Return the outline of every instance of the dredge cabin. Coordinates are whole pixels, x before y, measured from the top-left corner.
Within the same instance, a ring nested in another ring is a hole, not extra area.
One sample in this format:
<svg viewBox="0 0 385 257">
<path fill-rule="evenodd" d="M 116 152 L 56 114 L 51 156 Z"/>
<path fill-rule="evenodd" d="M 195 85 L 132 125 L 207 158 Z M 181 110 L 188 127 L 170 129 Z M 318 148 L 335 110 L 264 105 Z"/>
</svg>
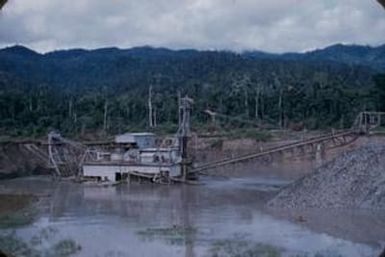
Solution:
<svg viewBox="0 0 385 257">
<path fill-rule="evenodd" d="M 89 149 L 86 154 L 82 167 L 84 178 L 88 178 L 95 179 L 99 181 L 108 181 L 115 182 L 123 180 L 129 180 L 133 177 L 142 177 L 150 179 L 156 182 L 164 181 L 169 182 L 170 178 L 180 176 L 181 170 L 179 148 L 177 145 L 166 147 L 156 147 L 155 134 L 145 132 L 143 133 L 128 133 L 116 136 L 115 137 L 113 149 L 95 150 Z"/>
</svg>

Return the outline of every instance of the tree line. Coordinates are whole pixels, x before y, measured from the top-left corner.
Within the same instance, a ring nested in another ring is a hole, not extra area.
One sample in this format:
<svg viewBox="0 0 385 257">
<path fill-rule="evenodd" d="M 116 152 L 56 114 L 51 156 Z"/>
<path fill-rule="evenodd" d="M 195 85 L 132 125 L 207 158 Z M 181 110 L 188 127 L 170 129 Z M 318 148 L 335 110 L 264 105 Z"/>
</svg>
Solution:
<svg viewBox="0 0 385 257">
<path fill-rule="evenodd" d="M 185 52 L 181 56 L 165 55 L 123 56 L 116 54 L 74 55 L 46 58 L 36 56 L 20 59 L 7 57 L 0 65 L 0 134 L 16 137 L 38 137 L 44 135 L 51 129 L 56 129 L 73 136 L 100 133 L 105 135 L 149 129 L 149 89 L 151 88 L 151 107 L 157 129 L 171 133 L 176 129 L 178 118 L 178 97 L 187 95 L 195 101 L 192 115 L 193 127 L 197 130 L 212 130 L 212 120 L 205 110 L 211 110 L 219 113 L 251 122 L 245 123 L 223 120 L 216 125 L 223 128 L 236 128 L 244 126 L 257 126 L 269 128 L 292 129 L 306 129 L 345 128 L 350 126 L 358 112 L 366 110 L 385 110 L 385 96 L 384 75 L 377 75 L 366 67 L 319 61 L 257 60 L 226 52 Z"/>
</svg>

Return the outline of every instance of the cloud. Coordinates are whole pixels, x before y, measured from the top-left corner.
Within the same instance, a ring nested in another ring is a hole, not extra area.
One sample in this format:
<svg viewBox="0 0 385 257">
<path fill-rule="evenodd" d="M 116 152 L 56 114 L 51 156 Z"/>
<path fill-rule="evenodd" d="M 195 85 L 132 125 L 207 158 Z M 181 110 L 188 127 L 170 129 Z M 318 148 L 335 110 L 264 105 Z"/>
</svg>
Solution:
<svg viewBox="0 0 385 257">
<path fill-rule="evenodd" d="M 385 14 L 376 1 L 350 0 L 328 0 L 320 1 L 298 0 L 281 0 L 277 1 L 255 0 L 113 0 L 106 1 L 94 0 L 61 1 L 57 0 L 12 0 L 0 11 L 0 45 L 23 44 L 43 52 L 61 48 L 93 48 L 110 46 L 127 47 L 146 45 L 180 48 L 247 50 L 256 49 L 274 52 L 299 51 L 321 47 L 338 42 L 376 45 L 385 43 Z"/>
</svg>

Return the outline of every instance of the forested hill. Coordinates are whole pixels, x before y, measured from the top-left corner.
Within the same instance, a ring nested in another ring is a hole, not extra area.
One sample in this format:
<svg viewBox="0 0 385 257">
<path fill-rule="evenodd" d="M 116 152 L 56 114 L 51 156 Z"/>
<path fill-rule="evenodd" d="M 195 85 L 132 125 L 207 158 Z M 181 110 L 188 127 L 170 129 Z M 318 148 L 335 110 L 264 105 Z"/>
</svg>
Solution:
<svg viewBox="0 0 385 257">
<path fill-rule="evenodd" d="M 375 87 L 374 76 L 385 69 L 385 46 L 376 47 L 336 45 L 324 49 L 305 53 L 272 54 L 260 52 L 247 52 L 240 54 L 221 51 L 172 50 L 160 48 L 143 47 L 128 49 L 108 48 L 92 50 L 75 49 L 40 54 L 21 46 L 10 47 L 0 50 L 0 134 L 9 134 L 13 136 L 43 135 L 48 129 L 56 128 L 67 133 L 77 134 L 92 131 L 105 130 L 110 133 L 116 133 L 128 130 L 143 129 L 147 126 L 147 99 L 149 86 L 153 86 L 153 103 L 158 125 L 171 128 L 177 119 L 177 93 L 186 94 L 195 99 L 193 121 L 201 127 L 208 124 L 208 116 L 202 112 L 208 108 L 222 113 L 265 124 L 286 128 L 294 127 L 300 124 L 311 129 L 333 126 L 338 127 L 349 126 L 353 118 L 358 112 L 366 109 L 373 110 L 380 108 L 379 92 L 383 77 L 377 77 L 376 81 L 379 86 Z"/>
<path fill-rule="evenodd" d="M 385 44 L 377 47 L 364 46 L 354 45 L 349 45 L 337 44 L 328 47 L 324 49 L 320 49 L 303 53 L 295 53 L 273 54 L 269 54 L 261 52 L 248 52 L 244 55 L 254 58 L 261 59 L 259 58 L 279 59 L 283 60 L 322 61 L 330 61 L 338 63 L 342 63 L 350 65 L 362 65 L 370 67 L 374 70 L 379 71 L 385 71 Z"/>
</svg>

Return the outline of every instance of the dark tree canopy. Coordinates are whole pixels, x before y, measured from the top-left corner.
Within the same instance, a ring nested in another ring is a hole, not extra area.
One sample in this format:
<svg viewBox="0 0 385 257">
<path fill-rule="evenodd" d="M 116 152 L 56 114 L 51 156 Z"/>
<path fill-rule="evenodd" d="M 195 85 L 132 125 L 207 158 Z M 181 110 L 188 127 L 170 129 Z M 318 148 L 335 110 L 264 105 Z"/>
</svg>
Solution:
<svg viewBox="0 0 385 257">
<path fill-rule="evenodd" d="M 7 0 L 0 0 L 0 11 L 7 2 Z"/>
<path fill-rule="evenodd" d="M 385 0 L 377 0 L 381 5 L 385 8 Z"/>
<path fill-rule="evenodd" d="M 177 121 L 177 96 L 187 94 L 195 100 L 192 120 L 194 129 L 208 128 L 211 124 L 210 117 L 202 111 L 208 109 L 267 127 L 320 129 L 332 127 L 339 128 L 349 127 L 358 113 L 364 110 L 376 110 L 383 107 L 380 97 L 383 86 L 383 76 L 377 76 L 373 81 L 373 76 L 379 73 L 385 63 L 384 46 L 372 49 L 367 47 L 338 45 L 304 54 L 274 55 L 251 53 L 238 54 L 229 52 L 156 49 L 148 47 L 122 50 L 115 48 L 100 49 L 91 51 L 85 50 L 58 51 L 42 55 L 21 46 L 0 50 L 0 134 L 14 136 L 36 136 L 43 135 L 52 128 L 58 129 L 65 133 L 76 135 L 104 130 L 111 134 L 146 129 L 148 122 L 148 90 L 151 85 L 153 89 L 152 103 L 158 126 L 166 131 L 174 132 Z M 220 125 L 232 127 L 248 126 L 247 124 L 229 122 Z"/>
<path fill-rule="evenodd" d="M 385 74 L 381 75 L 377 75 L 374 79 L 376 84 L 376 89 L 375 91 L 377 96 L 378 110 L 381 111 L 385 112 Z"/>
</svg>

